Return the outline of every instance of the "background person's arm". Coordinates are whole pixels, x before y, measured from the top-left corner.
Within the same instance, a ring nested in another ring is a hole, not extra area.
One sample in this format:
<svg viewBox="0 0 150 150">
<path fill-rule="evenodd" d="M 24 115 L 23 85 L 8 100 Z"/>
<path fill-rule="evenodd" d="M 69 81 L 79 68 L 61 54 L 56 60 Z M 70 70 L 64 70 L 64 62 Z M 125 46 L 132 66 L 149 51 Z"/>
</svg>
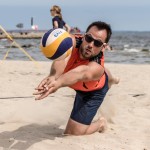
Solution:
<svg viewBox="0 0 150 150">
<path fill-rule="evenodd" d="M 56 21 L 54 21 L 54 28 L 58 28 L 58 22 Z"/>
</svg>

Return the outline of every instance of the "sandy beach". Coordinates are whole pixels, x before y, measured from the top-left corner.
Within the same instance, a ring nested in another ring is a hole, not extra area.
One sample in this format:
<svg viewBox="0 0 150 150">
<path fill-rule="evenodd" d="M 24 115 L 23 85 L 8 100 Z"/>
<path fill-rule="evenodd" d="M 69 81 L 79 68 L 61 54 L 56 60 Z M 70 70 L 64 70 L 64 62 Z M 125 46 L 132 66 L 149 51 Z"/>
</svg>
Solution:
<svg viewBox="0 0 150 150">
<path fill-rule="evenodd" d="M 40 101 L 35 101 L 33 95 L 34 89 L 44 77 L 48 75 L 50 68 L 51 62 L 37 62 L 37 63 L 29 61 L 0 61 L 0 73 L 1 71 L 0 80 L 0 150 L 74 150 L 150 150 L 150 73 L 150 65 L 115 64 L 105 64 L 111 71 L 114 74 L 121 79 L 119 84 L 112 87 L 109 91 L 95 118 L 95 119 L 101 115 L 106 117 L 108 121 L 108 129 L 103 133 L 97 133 L 85 136 L 62 136 L 71 111 L 74 99 L 75 92 L 69 88 L 61 88 L 55 93 Z"/>
</svg>

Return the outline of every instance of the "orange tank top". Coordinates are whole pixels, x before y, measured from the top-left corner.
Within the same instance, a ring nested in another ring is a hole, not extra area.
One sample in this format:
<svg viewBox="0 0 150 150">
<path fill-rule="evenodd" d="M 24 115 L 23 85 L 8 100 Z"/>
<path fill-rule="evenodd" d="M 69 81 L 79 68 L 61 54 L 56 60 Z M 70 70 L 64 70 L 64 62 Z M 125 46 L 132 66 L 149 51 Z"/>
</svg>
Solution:
<svg viewBox="0 0 150 150">
<path fill-rule="evenodd" d="M 95 81 L 90 81 L 86 82 L 80 81 L 70 86 L 70 88 L 74 89 L 75 90 L 86 91 L 84 92 L 88 91 L 86 92 L 90 91 L 97 90 L 103 87 L 105 83 L 105 74 L 103 74 L 100 78 L 100 79 L 96 81 L 94 80 Z M 77 67 L 78 66 L 82 65 L 86 65 L 91 61 L 89 60 L 84 60 L 80 59 L 79 54 L 79 48 L 74 48 L 72 51 L 71 57 L 70 58 L 65 68 L 64 73 L 68 72 L 68 71 L 73 69 Z M 101 61 L 101 64 L 100 65 L 104 67 L 104 57 L 103 55 L 100 61 Z"/>
</svg>

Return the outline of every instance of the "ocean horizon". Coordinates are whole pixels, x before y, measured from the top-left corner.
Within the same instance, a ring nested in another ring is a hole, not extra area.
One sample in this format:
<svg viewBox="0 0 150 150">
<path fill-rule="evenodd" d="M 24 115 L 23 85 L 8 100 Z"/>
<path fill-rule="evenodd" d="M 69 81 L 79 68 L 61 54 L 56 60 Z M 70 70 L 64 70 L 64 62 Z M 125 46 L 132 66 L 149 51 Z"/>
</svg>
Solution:
<svg viewBox="0 0 150 150">
<path fill-rule="evenodd" d="M 106 50 L 105 53 L 105 62 L 110 63 L 122 63 L 141 64 L 150 64 L 150 31 L 113 31 L 113 33 L 109 43 L 112 48 L 112 51 Z M 25 49 L 25 51 L 29 53 L 31 57 L 32 57 L 37 61 L 48 61 L 50 60 L 44 57 L 39 47 L 40 43 L 40 38 L 38 39 L 14 39 L 21 47 Z M 9 40 L 5 39 L 1 39 L 0 42 L 0 57 L 1 61 L 6 55 L 6 53 L 9 49 L 8 57 L 7 55 L 6 60 L 29 60 L 29 58 L 19 49 L 13 45 L 12 44 Z"/>
</svg>

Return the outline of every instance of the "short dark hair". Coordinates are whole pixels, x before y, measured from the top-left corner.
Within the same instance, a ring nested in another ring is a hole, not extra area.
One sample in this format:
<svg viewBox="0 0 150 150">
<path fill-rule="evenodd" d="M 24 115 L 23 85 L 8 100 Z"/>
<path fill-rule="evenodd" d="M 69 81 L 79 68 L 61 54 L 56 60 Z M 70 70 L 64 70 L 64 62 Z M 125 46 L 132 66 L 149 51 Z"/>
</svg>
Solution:
<svg viewBox="0 0 150 150">
<path fill-rule="evenodd" d="M 91 27 L 95 26 L 100 30 L 101 30 L 105 29 L 107 32 L 107 37 L 105 41 L 107 44 L 110 38 L 112 33 L 111 26 L 108 24 L 104 22 L 100 21 L 97 21 L 92 23 L 87 27 L 86 32 L 88 32 Z"/>
</svg>

